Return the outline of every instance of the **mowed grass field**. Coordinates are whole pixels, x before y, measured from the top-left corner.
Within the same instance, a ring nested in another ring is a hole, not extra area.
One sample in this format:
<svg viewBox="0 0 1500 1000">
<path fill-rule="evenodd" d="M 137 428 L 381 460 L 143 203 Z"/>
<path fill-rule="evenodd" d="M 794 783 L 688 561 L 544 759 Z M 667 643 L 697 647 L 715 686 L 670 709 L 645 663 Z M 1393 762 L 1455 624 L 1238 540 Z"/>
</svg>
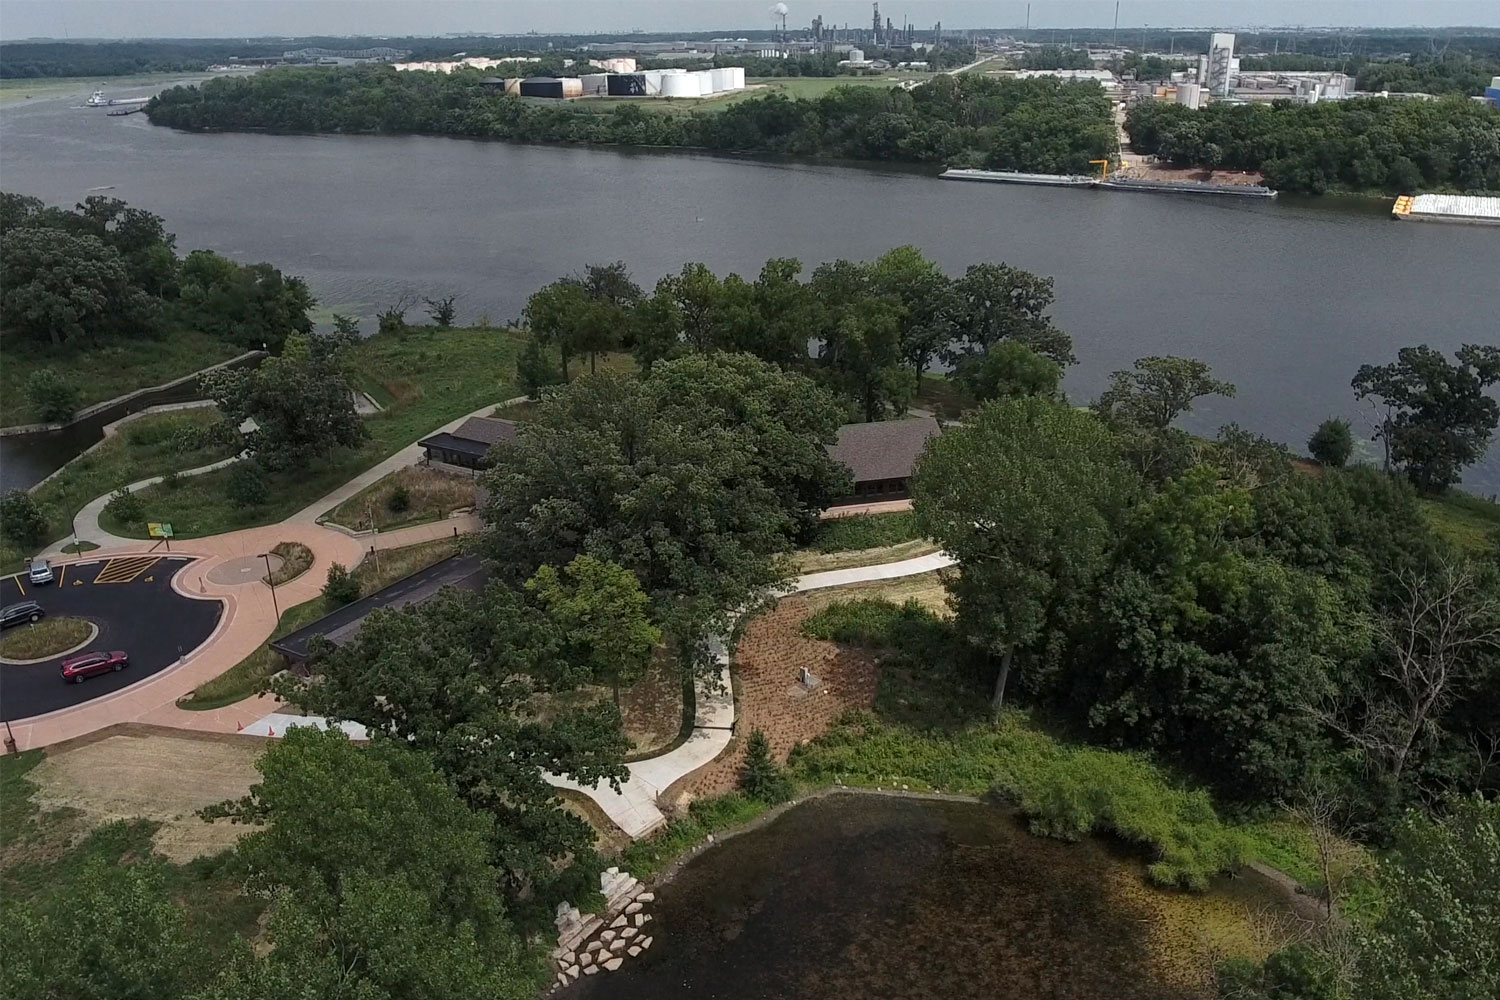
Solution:
<svg viewBox="0 0 1500 1000">
<path fill-rule="evenodd" d="M 901 73 L 869 76 L 748 78 L 746 90 L 703 98 L 586 98 L 569 102 L 568 107 L 573 110 L 604 114 L 628 103 L 657 114 L 686 114 L 721 111 L 738 103 L 777 94 L 792 98 L 814 98 L 822 96 L 837 87 L 846 85 L 890 87 L 907 80 L 921 81 L 932 78 L 932 74 Z M 538 103 L 555 103 L 539 97 Z"/>
</svg>

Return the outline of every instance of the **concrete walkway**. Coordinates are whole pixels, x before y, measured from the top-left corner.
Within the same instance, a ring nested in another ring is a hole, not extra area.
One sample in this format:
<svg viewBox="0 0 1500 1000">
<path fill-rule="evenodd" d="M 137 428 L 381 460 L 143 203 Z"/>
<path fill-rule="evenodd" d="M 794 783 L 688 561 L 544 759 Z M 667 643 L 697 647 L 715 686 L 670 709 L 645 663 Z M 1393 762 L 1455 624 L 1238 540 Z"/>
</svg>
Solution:
<svg viewBox="0 0 1500 1000">
<path fill-rule="evenodd" d="M 105 507 L 115 494 L 111 492 L 91 500 L 73 518 L 73 535 L 55 542 L 47 547 L 39 556 L 49 558 L 64 555 L 63 548 L 75 540 L 93 542 L 101 548 L 135 547 L 152 544 L 147 540 L 114 535 L 103 528 L 99 520 Z M 243 454 L 196 468 L 177 472 L 178 477 L 191 477 L 206 474 L 226 467 L 242 459 Z M 165 476 L 156 476 L 124 486 L 127 492 L 134 493 L 162 482 Z"/>
<path fill-rule="evenodd" d="M 615 824 L 636 840 L 667 822 L 657 803 L 658 796 L 670 785 L 716 759 L 730 745 L 736 716 L 731 690 L 730 653 L 724 641 L 716 638 L 711 645 L 719 666 L 718 676 L 711 680 L 701 679 L 695 684 L 695 727 L 684 743 L 665 754 L 629 765 L 629 777 L 618 793 L 606 785 L 587 789 L 562 776 L 547 775 L 547 780 L 555 786 L 577 790 L 597 803 Z M 892 563 L 809 574 L 795 579 L 784 593 L 789 594 L 928 573 L 953 565 L 956 560 L 941 552 Z"/>
<path fill-rule="evenodd" d="M 323 515 L 387 475 L 421 461 L 424 452 L 418 443 L 413 442 L 381 462 L 358 475 L 335 490 L 288 518 L 288 523 L 316 523 Z M 490 415 L 496 408 L 526 401 L 528 397 L 522 396 L 490 404 L 454 420 L 423 435 L 423 439 L 439 433 L 451 432 L 472 417 Z"/>
</svg>

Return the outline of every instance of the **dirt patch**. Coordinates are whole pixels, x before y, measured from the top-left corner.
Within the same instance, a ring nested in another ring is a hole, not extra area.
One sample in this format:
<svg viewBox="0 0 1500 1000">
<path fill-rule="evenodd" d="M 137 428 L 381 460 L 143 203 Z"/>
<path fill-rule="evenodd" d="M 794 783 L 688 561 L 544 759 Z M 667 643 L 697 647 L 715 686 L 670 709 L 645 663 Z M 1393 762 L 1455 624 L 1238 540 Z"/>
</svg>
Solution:
<svg viewBox="0 0 1500 1000">
<path fill-rule="evenodd" d="M 1128 168 L 1116 172 L 1117 177 L 1142 180 L 1203 183 L 1218 186 L 1256 186 L 1265 184 L 1263 175 L 1257 172 L 1233 171 L 1170 166 L 1158 163 L 1134 164 Z"/>
<path fill-rule="evenodd" d="M 661 649 L 641 679 L 620 694 L 624 733 L 634 746 L 628 755 L 635 759 L 652 756 L 670 747 L 681 732 L 684 711 L 682 680 L 675 659 Z M 564 711 L 580 709 L 612 699 L 612 690 L 599 686 L 585 686 L 571 691 L 540 694 L 531 699 L 530 708 L 545 720 L 555 718 Z"/>
<path fill-rule="evenodd" d="M 75 809 L 88 829 L 118 819 L 146 818 L 162 823 L 154 838 L 155 847 L 165 856 L 178 863 L 219 852 L 230 846 L 249 829 L 222 821 L 209 825 L 193 814 L 199 808 L 225 799 L 243 797 L 260 776 L 253 766 L 265 747 L 246 743 L 220 743 L 158 735 L 140 736 L 116 735 L 63 752 L 50 754 L 30 775 L 38 787 L 36 801 L 41 810 Z"/>
<path fill-rule="evenodd" d="M 816 610 L 818 593 L 789 598 L 747 625 L 736 648 L 734 663 L 738 714 L 736 739 L 721 757 L 671 788 L 667 799 L 679 805 L 704 796 L 721 794 L 736 788 L 747 736 L 756 729 L 765 731 L 776 759 L 784 762 L 794 746 L 824 733 L 839 716 L 851 709 L 868 709 L 873 707 L 878 673 L 875 657 L 867 651 L 845 647 L 833 642 L 808 638 L 802 632 L 802 622 Z M 799 681 L 799 668 L 806 667 L 819 682 L 810 692 Z"/>
<path fill-rule="evenodd" d="M 473 476 L 450 472 L 424 465 L 412 465 L 391 473 L 344 502 L 326 515 L 328 520 L 355 530 L 369 529 L 372 516 L 376 527 L 383 530 L 405 524 L 443 518 L 455 511 L 473 507 L 476 501 L 475 482 Z"/>
</svg>

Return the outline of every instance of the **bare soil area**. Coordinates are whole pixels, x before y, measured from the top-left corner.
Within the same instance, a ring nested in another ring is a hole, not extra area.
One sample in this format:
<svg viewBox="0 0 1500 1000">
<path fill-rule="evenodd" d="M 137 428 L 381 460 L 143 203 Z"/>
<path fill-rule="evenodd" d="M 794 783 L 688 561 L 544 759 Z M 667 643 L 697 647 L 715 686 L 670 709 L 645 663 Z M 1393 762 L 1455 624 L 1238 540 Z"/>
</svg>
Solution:
<svg viewBox="0 0 1500 1000">
<path fill-rule="evenodd" d="M 224 800 L 244 796 L 260 776 L 253 766 L 265 747 L 247 742 L 217 742 L 157 735 L 118 735 L 48 756 L 31 774 L 38 787 L 36 801 L 41 810 L 70 809 L 80 813 L 84 830 L 115 820 L 145 818 L 162 823 L 154 838 L 155 847 L 168 858 L 179 863 L 225 850 L 250 828 L 225 822 L 205 823 L 194 814 L 199 808 Z"/>
<path fill-rule="evenodd" d="M 1255 186 L 1264 184 L 1263 175 L 1257 172 L 1234 171 L 1179 167 L 1158 163 L 1133 163 L 1130 167 L 1117 171 L 1116 176 L 1132 179 L 1158 181 L 1193 182 L 1223 186 Z"/>
</svg>

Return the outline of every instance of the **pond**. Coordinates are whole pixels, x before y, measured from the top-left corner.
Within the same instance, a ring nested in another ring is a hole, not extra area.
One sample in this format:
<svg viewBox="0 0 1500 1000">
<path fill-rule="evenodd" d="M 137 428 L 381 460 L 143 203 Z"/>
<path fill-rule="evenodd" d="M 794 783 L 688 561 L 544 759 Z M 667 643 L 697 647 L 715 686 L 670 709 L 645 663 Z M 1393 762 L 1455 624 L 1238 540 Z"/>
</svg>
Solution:
<svg viewBox="0 0 1500 1000">
<path fill-rule="evenodd" d="M 1204 895 L 1148 887 L 1140 862 L 1097 840 L 1072 845 L 1031 836 L 1011 812 L 982 804 L 839 793 L 798 805 L 765 826 L 720 843 L 689 862 L 656 893 L 653 948 L 615 972 L 586 977 L 557 996 L 622 1000 L 684 996 L 742 1000 L 1041 998 L 1076 1000 L 1189 1000 L 1210 995 L 1205 978 L 1212 954 L 1259 955 L 1249 924 L 1260 914 L 1286 908 L 1276 889 L 1248 879 L 1223 879 Z"/>
</svg>

